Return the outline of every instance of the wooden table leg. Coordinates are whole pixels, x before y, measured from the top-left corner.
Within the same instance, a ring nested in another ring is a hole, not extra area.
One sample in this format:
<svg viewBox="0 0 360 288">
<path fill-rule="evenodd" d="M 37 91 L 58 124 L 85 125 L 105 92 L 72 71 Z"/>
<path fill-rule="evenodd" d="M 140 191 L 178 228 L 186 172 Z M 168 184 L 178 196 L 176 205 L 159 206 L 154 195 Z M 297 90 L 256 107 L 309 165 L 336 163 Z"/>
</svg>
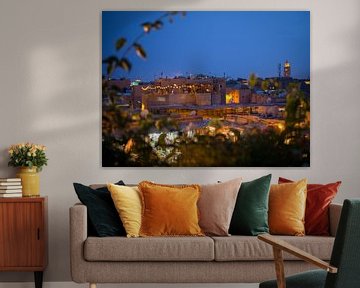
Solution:
<svg viewBox="0 0 360 288">
<path fill-rule="evenodd" d="M 34 272 L 35 284 L 35 288 L 42 288 L 43 280 L 43 271 L 36 271 Z"/>
</svg>

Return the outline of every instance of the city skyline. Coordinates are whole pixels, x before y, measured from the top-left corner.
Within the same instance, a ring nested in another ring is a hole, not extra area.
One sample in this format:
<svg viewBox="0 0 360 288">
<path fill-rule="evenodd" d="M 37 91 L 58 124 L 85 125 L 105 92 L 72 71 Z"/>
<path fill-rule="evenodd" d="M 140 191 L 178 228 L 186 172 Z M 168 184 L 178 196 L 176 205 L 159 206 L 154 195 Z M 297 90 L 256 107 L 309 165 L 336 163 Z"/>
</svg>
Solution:
<svg viewBox="0 0 360 288">
<path fill-rule="evenodd" d="M 259 78 L 278 77 L 278 66 L 281 62 L 281 76 L 283 76 L 283 65 L 287 59 L 292 65 L 292 77 L 299 79 L 310 79 L 310 13 L 306 11 L 289 11 L 257 12 L 253 11 L 217 12 L 198 12 L 189 11 L 186 16 L 174 15 L 172 24 L 163 18 L 164 26 L 159 30 L 150 32 L 139 41 L 146 51 L 148 56 L 146 60 L 138 58 L 133 51 L 127 56 L 134 65 L 130 73 L 119 69 L 111 76 L 115 78 L 123 77 L 133 79 L 138 78 L 144 81 L 148 81 L 158 78 L 163 75 L 170 78 L 178 76 L 188 76 L 196 74 L 202 74 L 220 77 L 243 78 L 247 79 L 250 73 L 255 73 Z M 141 24 L 147 21 L 153 21 L 166 12 L 132 11 L 104 11 L 102 17 L 103 24 L 102 55 L 103 59 L 111 55 L 116 54 L 115 47 L 116 40 L 122 37 L 127 38 L 129 42 L 142 32 Z"/>
</svg>

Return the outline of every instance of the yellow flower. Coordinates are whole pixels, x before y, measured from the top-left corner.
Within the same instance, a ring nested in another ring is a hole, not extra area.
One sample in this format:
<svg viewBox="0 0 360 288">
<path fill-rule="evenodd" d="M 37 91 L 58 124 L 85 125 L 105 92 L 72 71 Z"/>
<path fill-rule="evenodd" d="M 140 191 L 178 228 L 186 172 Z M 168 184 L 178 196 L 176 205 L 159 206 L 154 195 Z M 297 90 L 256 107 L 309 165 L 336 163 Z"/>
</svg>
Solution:
<svg viewBox="0 0 360 288">
<path fill-rule="evenodd" d="M 14 151 L 13 149 L 9 149 L 8 152 L 10 155 L 13 155 Z"/>
</svg>

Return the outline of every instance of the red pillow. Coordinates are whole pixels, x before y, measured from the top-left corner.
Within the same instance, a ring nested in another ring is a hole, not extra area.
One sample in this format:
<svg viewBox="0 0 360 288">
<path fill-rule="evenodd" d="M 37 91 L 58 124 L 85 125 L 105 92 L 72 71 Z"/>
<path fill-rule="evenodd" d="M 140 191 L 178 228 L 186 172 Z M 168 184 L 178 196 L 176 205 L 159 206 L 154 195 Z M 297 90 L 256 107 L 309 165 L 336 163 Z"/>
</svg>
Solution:
<svg viewBox="0 0 360 288">
<path fill-rule="evenodd" d="M 336 195 L 338 188 L 342 181 L 338 181 L 338 182 L 326 184 L 307 184 L 307 195 L 305 217 L 305 234 L 310 235 L 329 236 L 329 205 Z M 286 183 L 293 182 L 293 181 L 285 178 L 279 177 L 278 184 Z"/>
</svg>

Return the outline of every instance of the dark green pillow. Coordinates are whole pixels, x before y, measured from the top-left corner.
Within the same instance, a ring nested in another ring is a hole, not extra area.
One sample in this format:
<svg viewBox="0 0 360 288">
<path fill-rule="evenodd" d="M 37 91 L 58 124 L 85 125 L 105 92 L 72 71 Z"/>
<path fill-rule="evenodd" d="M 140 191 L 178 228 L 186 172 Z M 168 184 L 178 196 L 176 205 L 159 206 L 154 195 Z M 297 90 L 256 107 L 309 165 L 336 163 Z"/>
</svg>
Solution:
<svg viewBox="0 0 360 288">
<path fill-rule="evenodd" d="M 76 193 L 79 199 L 87 208 L 89 228 L 89 235 L 94 234 L 94 236 L 104 237 L 109 236 L 125 236 L 126 234 L 125 230 L 123 226 L 118 213 L 115 207 L 110 193 L 106 187 L 95 189 L 89 187 L 78 183 L 73 183 Z M 119 181 L 116 185 L 124 185 L 123 181 Z"/>
<path fill-rule="evenodd" d="M 269 193 L 271 178 L 271 174 L 267 175 L 249 182 L 242 182 L 237 198 L 229 229 L 229 233 L 233 235 L 251 235 L 255 236 L 262 233 L 269 233 L 268 220 L 268 205 Z"/>
</svg>

